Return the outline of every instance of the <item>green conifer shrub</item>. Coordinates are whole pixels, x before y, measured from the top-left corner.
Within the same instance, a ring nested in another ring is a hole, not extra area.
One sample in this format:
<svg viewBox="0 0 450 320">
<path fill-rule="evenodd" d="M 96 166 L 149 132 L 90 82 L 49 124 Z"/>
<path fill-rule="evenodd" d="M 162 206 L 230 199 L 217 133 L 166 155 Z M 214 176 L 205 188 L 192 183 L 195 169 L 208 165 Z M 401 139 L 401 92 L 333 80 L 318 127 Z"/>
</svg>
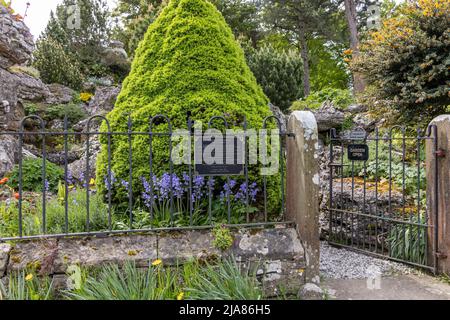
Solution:
<svg viewBox="0 0 450 320">
<path fill-rule="evenodd" d="M 249 128 L 261 128 L 263 119 L 271 114 L 266 97 L 246 63 L 243 51 L 236 41 L 231 30 L 222 16 L 212 4 L 205 0 L 172 0 L 150 27 L 136 52 L 130 74 L 125 80 L 114 110 L 107 115 L 112 132 L 127 132 L 127 113 L 132 117 L 132 131 L 149 132 L 149 117 L 160 114 L 167 115 L 172 121 L 172 129 L 186 129 L 187 112 L 191 112 L 193 120 L 202 121 L 205 129 L 210 118 L 214 116 L 225 116 L 230 124 L 239 124 L 246 116 Z M 133 170 L 133 192 L 139 196 L 142 190 L 141 177 L 149 177 L 149 135 L 139 135 L 132 138 Z M 128 144 L 127 136 L 113 135 L 112 140 L 112 169 L 116 182 L 129 177 Z M 168 138 L 153 137 L 153 171 L 157 176 L 169 171 Z M 97 179 L 103 181 L 107 176 L 107 142 L 106 135 L 102 135 L 101 140 L 103 148 L 98 158 L 97 169 Z M 279 185 L 274 178 L 270 178 L 267 185 L 277 188 L 268 193 L 275 207 L 279 200 Z M 156 123 L 153 131 L 166 132 L 168 128 L 166 123 Z M 127 195 L 124 191 L 114 193 L 115 201 L 126 201 Z M 177 166 L 176 171 L 186 171 L 186 167 Z M 101 132 L 107 132 L 105 122 L 101 128 Z M 99 185 L 99 190 L 106 193 L 105 186 Z M 254 169 L 253 178 L 263 180 L 259 177 Z"/>
</svg>

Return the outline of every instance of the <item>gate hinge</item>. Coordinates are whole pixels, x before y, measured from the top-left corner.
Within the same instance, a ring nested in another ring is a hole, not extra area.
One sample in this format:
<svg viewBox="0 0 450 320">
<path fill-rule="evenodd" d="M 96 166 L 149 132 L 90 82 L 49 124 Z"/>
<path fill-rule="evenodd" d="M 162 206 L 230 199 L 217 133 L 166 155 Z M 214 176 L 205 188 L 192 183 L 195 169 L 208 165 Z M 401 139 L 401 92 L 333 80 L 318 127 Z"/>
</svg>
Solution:
<svg viewBox="0 0 450 320">
<path fill-rule="evenodd" d="M 446 259 L 447 257 L 447 255 L 443 253 L 440 252 L 436 252 L 435 254 L 438 259 Z"/>
<path fill-rule="evenodd" d="M 436 151 L 435 154 L 438 158 L 444 158 L 446 155 L 446 151 L 442 149 L 440 149 Z"/>
</svg>

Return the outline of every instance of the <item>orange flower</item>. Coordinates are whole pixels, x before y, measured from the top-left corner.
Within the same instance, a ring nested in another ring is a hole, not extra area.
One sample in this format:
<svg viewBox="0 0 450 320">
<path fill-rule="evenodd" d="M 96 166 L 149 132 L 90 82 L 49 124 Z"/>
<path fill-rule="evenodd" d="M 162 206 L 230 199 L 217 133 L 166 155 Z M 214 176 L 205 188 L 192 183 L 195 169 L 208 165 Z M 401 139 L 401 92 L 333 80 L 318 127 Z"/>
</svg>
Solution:
<svg viewBox="0 0 450 320">
<path fill-rule="evenodd" d="M 8 182 L 9 180 L 9 178 L 4 178 L 0 180 L 0 185 L 2 185 Z"/>
<path fill-rule="evenodd" d="M 15 193 L 14 195 L 15 199 L 19 200 L 20 198 L 20 194 L 19 193 Z"/>
</svg>

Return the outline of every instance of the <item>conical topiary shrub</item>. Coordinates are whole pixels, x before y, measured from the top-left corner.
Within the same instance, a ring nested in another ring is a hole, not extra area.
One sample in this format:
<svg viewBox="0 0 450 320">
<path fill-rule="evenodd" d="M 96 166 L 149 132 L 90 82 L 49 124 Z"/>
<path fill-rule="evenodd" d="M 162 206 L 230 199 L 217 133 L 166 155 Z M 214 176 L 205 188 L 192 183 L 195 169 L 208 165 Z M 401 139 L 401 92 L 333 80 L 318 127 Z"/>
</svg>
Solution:
<svg viewBox="0 0 450 320">
<path fill-rule="evenodd" d="M 186 114 L 190 112 L 193 120 L 206 122 L 213 116 L 225 115 L 230 123 L 239 123 L 246 116 L 249 128 L 261 128 L 263 119 L 271 114 L 268 105 L 268 100 L 246 64 L 243 51 L 235 40 L 231 30 L 218 10 L 206 0 L 172 0 L 148 30 L 143 40 L 136 51 L 130 74 L 125 80 L 114 110 L 107 116 L 113 132 L 127 132 L 127 114 L 131 114 L 133 131 L 142 132 L 149 132 L 149 117 L 161 114 L 166 115 L 171 119 L 173 129 L 187 129 Z M 142 190 L 141 177 L 149 177 L 149 135 L 133 136 L 132 143 L 133 165 L 133 190 L 138 196 Z M 128 180 L 129 174 L 128 148 L 129 144 L 127 136 L 113 136 L 111 149 L 112 157 L 112 169 L 116 181 Z M 169 165 L 168 140 L 163 138 L 153 138 L 153 172 L 158 175 L 168 171 Z M 106 136 L 101 136 L 102 150 L 98 158 L 97 173 L 97 180 L 102 183 L 107 175 L 107 159 Z M 115 200 L 126 200 L 126 191 L 114 191 Z M 153 129 L 162 132 L 167 131 L 167 124 L 161 123 Z M 104 193 L 105 189 L 100 182 L 98 188 Z M 103 123 L 102 132 L 107 130 Z"/>
</svg>

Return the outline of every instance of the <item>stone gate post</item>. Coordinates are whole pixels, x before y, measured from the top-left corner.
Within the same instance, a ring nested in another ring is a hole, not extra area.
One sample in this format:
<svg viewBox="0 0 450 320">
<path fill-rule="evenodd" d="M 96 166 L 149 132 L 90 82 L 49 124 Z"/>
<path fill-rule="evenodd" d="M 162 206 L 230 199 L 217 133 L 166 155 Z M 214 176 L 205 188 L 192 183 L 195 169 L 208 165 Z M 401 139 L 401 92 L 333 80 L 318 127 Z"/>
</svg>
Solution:
<svg viewBox="0 0 450 320">
<path fill-rule="evenodd" d="M 436 264 L 437 271 L 441 273 L 450 273 L 450 115 L 441 115 L 432 120 L 431 125 L 436 125 L 436 132 L 432 132 L 432 136 L 436 135 L 437 141 L 431 139 L 426 141 L 426 164 L 427 186 L 427 205 L 431 226 L 437 222 L 437 233 L 434 228 L 429 228 L 428 239 L 428 258 L 430 262 Z M 437 254 L 434 254 L 434 247 L 437 247 Z"/>
<path fill-rule="evenodd" d="M 291 115 L 288 121 L 288 126 L 287 131 L 290 135 L 288 136 L 286 145 L 287 155 L 287 187 L 286 210 L 288 219 L 295 222 L 297 226 L 297 230 L 304 247 L 307 267 L 305 271 L 306 281 L 318 284 L 320 282 L 319 273 L 319 256 L 320 252 L 319 231 L 319 160 L 318 151 L 319 151 L 317 122 L 312 112 L 308 111 L 295 111 Z"/>
</svg>

